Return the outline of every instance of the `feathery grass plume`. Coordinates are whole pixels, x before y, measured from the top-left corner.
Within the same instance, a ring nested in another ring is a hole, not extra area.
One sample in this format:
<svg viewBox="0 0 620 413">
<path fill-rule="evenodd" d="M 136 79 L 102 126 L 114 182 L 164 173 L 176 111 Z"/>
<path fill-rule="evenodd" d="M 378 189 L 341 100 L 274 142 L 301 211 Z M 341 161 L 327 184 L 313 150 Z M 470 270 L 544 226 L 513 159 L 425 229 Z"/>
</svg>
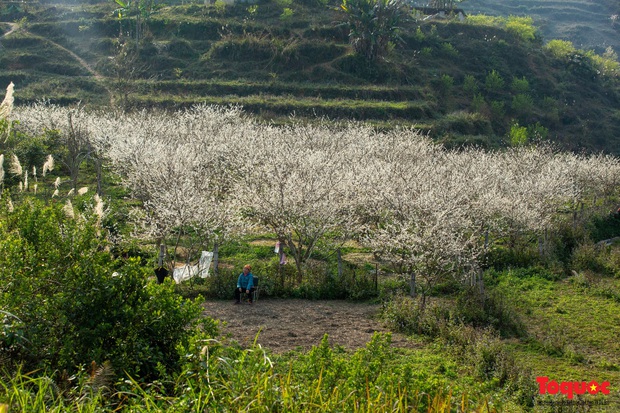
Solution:
<svg viewBox="0 0 620 413">
<path fill-rule="evenodd" d="M 88 187 L 83 187 L 78 190 L 78 195 L 83 195 L 87 193 L 88 191 Z"/>
<path fill-rule="evenodd" d="M 34 178 L 36 182 L 37 176 L 37 170 L 36 166 L 33 166 L 32 169 L 32 175 Z"/>
<path fill-rule="evenodd" d="M 4 154 L 0 154 L 0 186 L 3 182 L 5 173 L 3 163 L 4 165 Z"/>
<path fill-rule="evenodd" d="M 24 186 L 24 191 L 27 191 L 28 189 L 28 171 L 25 171 L 24 174 L 24 178 L 23 182 Z"/>
<path fill-rule="evenodd" d="M 14 207 L 12 202 L 10 198 L 9 198 L 7 203 L 8 207 L 8 211 L 11 212 L 15 211 L 14 210 Z"/>
<path fill-rule="evenodd" d="M 19 192 L 23 192 L 24 190 L 23 182 L 21 180 L 19 183 L 18 190 L 19 188 Z"/>
<path fill-rule="evenodd" d="M 74 195 L 75 191 L 73 187 L 67 194 L 67 196 L 71 196 Z"/>
<path fill-rule="evenodd" d="M 69 201 L 68 199 L 63 208 L 63 211 L 68 218 L 73 219 L 75 218 L 75 215 L 74 210 L 72 204 L 70 200 Z"/>
<path fill-rule="evenodd" d="M 14 175 L 22 175 L 23 171 L 20 161 L 16 154 L 12 154 L 12 161 L 9 170 L 10 173 Z"/>
<path fill-rule="evenodd" d="M 0 105 L 0 119 L 8 119 L 11 114 L 13 108 L 14 98 L 13 99 L 14 85 L 12 81 L 7 88 L 7 91 L 4 99 Z"/>
<path fill-rule="evenodd" d="M 42 176 L 45 177 L 47 172 L 49 172 L 53 171 L 54 167 L 54 160 L 52 154 L 48 155 L 46 160 L 43 166 Z"/>
<path fill-rule="evenodd" d="M 54 197 L 59 195 L 59 190 L 57 189 L 56 188 L 52 195 L 52 198 L 54 198 Z"/>
<path fill-rule="evenodd" d="M 34 194 L 36 195 L 38 187 L 38 184 L 35 183 L 33 187 Z"/>
<path fill-rule="evenodd" d="M 102 218 L 103 220 L 104 212 L 104 204 L 101 198 L 97 193 L 94 197 L 95 203 L 94 213 L 98 216 L 97 224 L 100 225 Z"/>
<path fill-rule="evenodd" d="M 54 183 L 54 186 L 57 190 L 61 182 L 60 179 L 60 177 L 57 177 Z"/>
<path fill-rule="evenodd" d="M 97 391 L 107 392 L 113 383 L 114 377 L 114 371 L 110 362 L 106 360 L 101 366 L 97 366 L 94 360 L 91 365 L 90 377 L 89 381 L 90 381 L 92 390 Z"/>
</svg>

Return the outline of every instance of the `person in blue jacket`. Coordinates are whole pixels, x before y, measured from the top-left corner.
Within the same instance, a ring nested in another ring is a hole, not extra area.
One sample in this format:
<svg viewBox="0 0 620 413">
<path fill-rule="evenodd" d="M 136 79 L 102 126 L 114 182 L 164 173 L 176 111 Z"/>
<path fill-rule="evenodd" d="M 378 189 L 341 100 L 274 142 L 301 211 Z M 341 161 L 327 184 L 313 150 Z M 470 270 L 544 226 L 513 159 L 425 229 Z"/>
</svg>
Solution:
<svg viewBox="0 0 620 413">
<path fill-rule="evenodd" d="M 245 293 L 247 295 L 250 306 L 252 302 L 253 293 L 255 289 L 253 283 L 253 275 L 251 272 L 251 266 L 246 264 L 243 268 L 243 272 L 238 276 L 237 284 L 234 295 L 235 299 L 235 304 L 240 304 L 241 294 Z"/>
</svg>

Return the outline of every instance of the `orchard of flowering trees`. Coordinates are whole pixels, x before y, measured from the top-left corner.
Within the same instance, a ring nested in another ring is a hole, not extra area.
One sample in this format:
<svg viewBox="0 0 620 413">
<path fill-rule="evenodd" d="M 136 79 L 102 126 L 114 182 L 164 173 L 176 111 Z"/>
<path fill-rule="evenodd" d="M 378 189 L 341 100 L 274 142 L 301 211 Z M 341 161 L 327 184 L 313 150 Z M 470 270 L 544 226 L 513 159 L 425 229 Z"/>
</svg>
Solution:
<svg viewBox="0 0 620 413">
<path fill-rule="evenodd" d="M 34 136 L 53 129 L 62 137 L 77 133 L 86 141 L 90 154 L 119 174 L 141 206 L 133 215 L 140 236 L 162 242 L 192 232 L 205 246 L 240 234 L 273 232 L 294 259 L 299 281 L 304 275 L 305 266 L 319 242 L 354 239 L 372 250 L 377 257 L 410 275 L 418 291 L 424 294 L 437 283 L 448 278 L 473 284 L 478 281 L 485 254 L 498 242 L 511 244 L 525 235 L 539 242 L 543 254 L 548 240 L 561 223 L 579 219 L 579 215 L 598 207 L 609 211 L 618 191 L 619 159 L 603 155 L 591 156 L 562 153 L 549 147 L 516 147 L 493 153 L 472 147 L 450 152 L 413 129 L 382 132 L 357 124 L 276 126 L 261 124 L 247 118 L 240 109 L 202 106 L 176 112 L 93 113 L 47 105 L 18 108 L 13 115 L 19 122 L 18 128 Z"/>
</svg>

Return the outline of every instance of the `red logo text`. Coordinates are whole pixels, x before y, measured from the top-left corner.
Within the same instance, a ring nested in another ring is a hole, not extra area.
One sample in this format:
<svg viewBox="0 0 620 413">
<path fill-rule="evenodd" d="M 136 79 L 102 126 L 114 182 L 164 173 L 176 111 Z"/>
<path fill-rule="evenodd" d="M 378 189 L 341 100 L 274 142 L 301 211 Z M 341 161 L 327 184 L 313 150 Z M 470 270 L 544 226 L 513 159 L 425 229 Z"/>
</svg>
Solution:
<svg viewBox="0 0 620 413">
<path fill-rule="evenodd" d="M 584 381 L 569 381 L 567 382 L 563 381 L 559 383 L 554 380 L 549 380 L 549 378 L 545 376 L 546 377 L 537 377 L 536 380 L 539 385 L 539 392 L 541 395 L 546 394 L 556 394 L 559 392 L 565 395 L 569 399 L 573 399 L 575 394 L 582 395 L 587 393 L 594 395 L 600 392 L 605 395 L 609 394 L 608 386 L 610 385 L 610 381 L 605 381 L 599 384 L 597 381 L 592 381 L 588 382 Z"/>
</svg>

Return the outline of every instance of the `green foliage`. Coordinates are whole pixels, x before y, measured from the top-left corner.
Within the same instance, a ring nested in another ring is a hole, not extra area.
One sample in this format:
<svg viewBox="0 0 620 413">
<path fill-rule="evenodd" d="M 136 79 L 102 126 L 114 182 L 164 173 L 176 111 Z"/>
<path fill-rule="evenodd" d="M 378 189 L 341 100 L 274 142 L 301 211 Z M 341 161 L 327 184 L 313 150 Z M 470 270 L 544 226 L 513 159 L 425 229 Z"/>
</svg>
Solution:
<svg viewBox="0 0 620 413">
<path fill-rule="evenodd" d="M 544 48 L 553 56 L 558 59 L 567 60 L 570 56 L 575 54 L 577 51 L 576 49 L 570 41 L 560 40 L 555 39 L 550 41 L 546 44 Z"/>
<path fill-rule="evenodd" d="M 592 272 L 602 275 L 620 277 L 620 252 L 617 248 L 613 248 L 609 246 L 584 242 L 576 247 L 573 252 L 570 264 L 571 269 L 578 272 Z"/>
<path fill-rule="evenodd" d="M 503 78 L 496 70 L 493 70 L 489 73 L 488 73 L 485 79 L 485 87 L 488 92 L 500 92 L 504 88 L 505 82 Z"/>
<path fill-rule="evenodd" d="M 511 104 L 511 108 L 514 114 L 518 116 L 523 116 L 532 113 L 534 107 L 534 103 L 532 98 L 529 94 L 523 93 L 519 93 L 513 96 Z"/>
<path fill-rule="evenodd" d="M 400 25 L 406 14 L 403 9 L 403 4 L 401 0 L 343 0 L 341 8 L 346 14 L 350 41 L 355 51 L 363 56 L 370 62 L 374 61 L 385 56 L 390 49 L 390 45 L 399 40 Z"/>
<path fill-rule="evenodd" d="M 451 43 L 447 42 L 441 44 L 441 51 L 446 57 L 450 57 L 453 58 L 458 56 L 458 51 Z"/>
<path fill-rule="evenodd" d="M 171 372 L 178 369 L 181 355 L 177 353 L 177 346 L 198 333 L 197 326 L 203 324 L 205 336 L 216 332 L 208 319 L 198 322 L 201 309 L 198 303 L 188 302 L 175 295 L 171 284 L 156 285 L 147 281 L 145 270 L 136 260 L 118 261 L 105 251 L 106 243 L 93 220 L 67 218 L 60 205 L 45 205 L 33 199 L 16 206 L 13 212 L 8 211 L 6 204 L 1 208 L 0 239 L 0 266 L 5 269 L 0 276 L 5 289 L 0 297 L 0 306 L 20 320 L 20 330 L 25 343 L 19 349 L 4 340 L 0 352 L 12 352 L 11 363 L 21 363 L 29 369 L 62 370 L 72 371 L 77 366 L 87 364 L 94 360 L 99 364 L 109 360 L 114 370 L 146 378 L 156 377 L 162 369 Z M 1 199 L 7 199 L 9 194 L 5 193 Z M 88 211 L 83 212 L 88 218 Z"/>
<path fill-rule="evenodd" d="M 480 113 L 482 113 L 482 112 L 486 106 L 486 103 L 483 95 L 479 93 L 476 93 L 473 98 L 472 100 L 471 107 L 473 111 Z"/>
<path fill-rule="evenodd" d="M 534 40 L 536 33 L 536 29 L 533 24 L 533 19 L 528 16 L 523 17 L 515 16 L 509 16 L 505 23 L 505 27 L 508 31 L 513 33 L 517 36 L 523 40 L 529 41 Z"/>
<path fill-rule="evenodd" d="M 604 76 L 611 77 L 616 77 L 620 76 L 620 63 L 618 60 L 618 55 L 609 46 L 603 55 L 599 55 L 590 50 L 584 54 L 592 61 L 594 66 L 598 68 L 599 72 Z"/>
<path fill-rule="evenodd" d="M 494 16 L 490 16 L 482 14 L 471 14 L 467 16 L 466 23 L 479 26 L 489 26 L 494 27 L 498 26 L 503 22 L 503 18 Z"/>
<path fill-rule="evenodd" d="M 463 84 L 463 88 L 464 92 L 470 95 L 474 95 L 478 92 L 479 88 L 478 83 L 474 76 L 470 74 L 468 74 L 464 77 Z"/>
<path fill-rule="evenodd" d="M 539 143 L 547 139 L 549 131 L 546 127 L 540 124 L 540 122 L 536 122 L 535 124 L 531 124 L 527 126 L 529 139 L 533 142 Z"/>
<path fill-rule="evenodd" d="M 454 83 L 454 78 L 451 76 L 446 74 L 442 74 L 439 79 L 438 84 L 437 84 L 439 92 L 441 96 L 446 97 L 450 95 L 453 89 Z"/>
<path fill-rule="evenodd" d="M 490 109 L 493 119 L 498 120 L 502 120 L 505 115 L 505 105 L 503 101 L 495 100 L 494 100 L 490 102 Z"/>
<path fill-rule="evenodd" d="M 593 217 L 591 222 L 587 226 L 591 238 L 593 242 L 598 242 L 604 240 L 611 239 L 615 237 L 620 237 L 620 214 L 617 212 L 609 214 L 603 216 Z"/>
<path fill-rule="evenodd" d="M 281 21 L 286 22 L 291 20 L 294 14 L 294 11 L 290 8 L 284 8 L 279 18 Z"/>
<path fill-rule="evenodd" d="M 530 92 L 530 86 L 528 80 L 524 77 L 519 78 L 514 76 L 511 85 L 511 90 L 516 93 L 526 94 Z"/>
</svg>

